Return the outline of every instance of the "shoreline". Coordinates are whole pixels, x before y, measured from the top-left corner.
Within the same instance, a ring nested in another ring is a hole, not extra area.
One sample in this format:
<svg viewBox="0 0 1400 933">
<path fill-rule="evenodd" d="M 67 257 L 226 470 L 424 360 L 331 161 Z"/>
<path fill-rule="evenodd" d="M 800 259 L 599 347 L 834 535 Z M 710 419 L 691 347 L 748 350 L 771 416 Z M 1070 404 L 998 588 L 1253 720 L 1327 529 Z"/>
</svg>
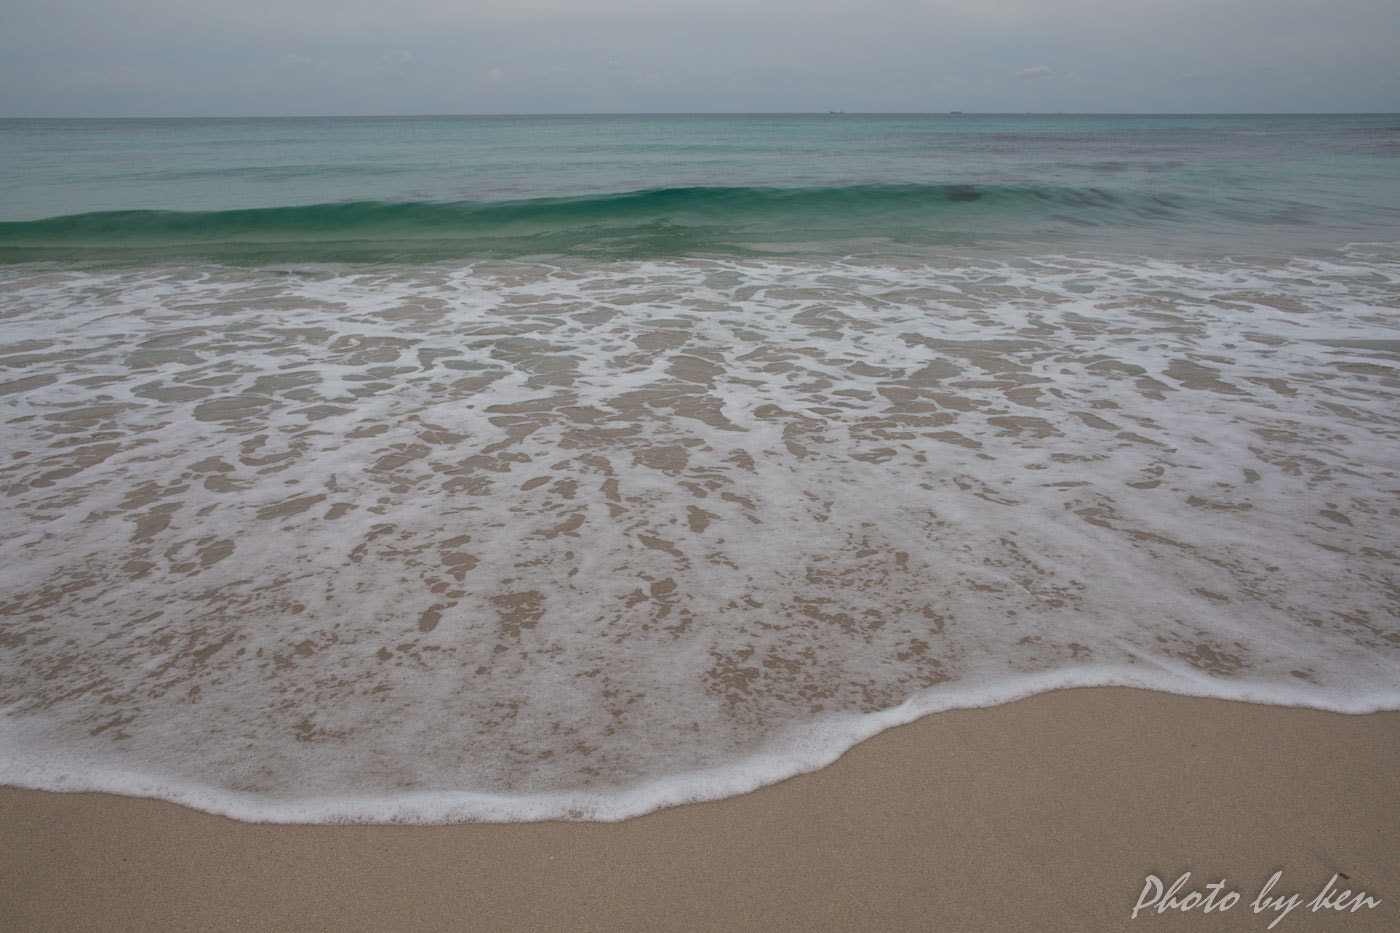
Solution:
<svg viewBox="0 0 1400 933">
<path fill-rule="evenodd" d="M 1187 697 L 1117 686 L 1058 690 L 995 707 L 941 712 L 868 738 L 828 767 L 737 797 L 669 808 L 618 823 L 533 823 L 414 826 L 248 824 L 158 800 L 1 788 L 0 917 L 6 930 L 386 930 L 1221 930 L 1338 930 L 1373 930 L 1400 923 L 1400 835 L 1392 830 L 1400 783 L 1400 711 L 1353 715 Z M 1151 874 L 1168 886 L 1190 871 L 1179 898 L 1223 879 L 1220 895 L 1240 894 L 1229 911 L 1133 909 Z M 1380 904 L 1352 911 L 1310 911 L 1307 904 L 1337 874 L 1342 889 L 1365 892 Z M 1264 898 L 1301 896 L 1288 915 L 1253 908 L 1274 872 L 1282 872 Z"/>
</svg>

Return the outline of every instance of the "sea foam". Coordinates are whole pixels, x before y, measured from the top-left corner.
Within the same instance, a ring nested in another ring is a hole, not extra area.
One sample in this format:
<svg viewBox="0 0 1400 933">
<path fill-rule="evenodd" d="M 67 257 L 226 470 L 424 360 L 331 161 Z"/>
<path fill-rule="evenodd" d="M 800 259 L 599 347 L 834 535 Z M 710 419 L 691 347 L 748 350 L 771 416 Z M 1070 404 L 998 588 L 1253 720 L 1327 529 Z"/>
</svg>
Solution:
<svg viewBox="0 0 1400 933">
<path fill-rule="evenodd" d="M 4 504 L 0 780 L 19 785 L 155 795 L 249 820 L 617 819 L 671 804 L 738 793 L 825 764 L 868 735 L 933 711 L 997 703 L 1058 687 L 1109 684 L 1353 712 L 1400 708 L 1397 555 L 1397 262 L 1388 247 L 1286 263 L 1085 260 L 919 263 L 756 261 L 505 263 L 400 268 L 5 270 L 0 340 Z"/>
</svg>

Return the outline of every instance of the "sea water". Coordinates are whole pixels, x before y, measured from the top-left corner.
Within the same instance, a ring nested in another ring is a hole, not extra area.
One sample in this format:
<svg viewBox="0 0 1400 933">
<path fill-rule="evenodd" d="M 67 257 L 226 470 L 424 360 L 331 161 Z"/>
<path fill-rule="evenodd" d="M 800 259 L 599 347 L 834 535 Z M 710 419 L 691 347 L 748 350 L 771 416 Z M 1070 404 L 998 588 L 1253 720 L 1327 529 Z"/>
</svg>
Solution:
<svg viewBox="0 0 1400 933">
<path fill-rule="evenodd" d="M 612 819 L 747 790 L 828 763 L 858 740 L 918 716 L 1076 685 L 1110 684 L 1353 713 L 1400 708 L 1400 117 L 756 116 L 675 116 L 0 122 L 0 782 L 156 796 L 247 819 L 289 821 Z"/>
</svg>

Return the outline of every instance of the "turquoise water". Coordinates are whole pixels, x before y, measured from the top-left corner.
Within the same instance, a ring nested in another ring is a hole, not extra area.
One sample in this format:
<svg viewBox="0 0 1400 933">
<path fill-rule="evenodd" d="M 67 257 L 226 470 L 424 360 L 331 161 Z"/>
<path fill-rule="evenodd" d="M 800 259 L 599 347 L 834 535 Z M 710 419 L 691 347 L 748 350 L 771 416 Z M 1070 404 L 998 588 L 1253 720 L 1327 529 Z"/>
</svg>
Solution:
<svg viewBox="0 0 1400 933">
<path fill-rule="evenodd" d="M 917 716 L 1075 685 L 1113 684 L 1352 713 L 1400 706 L 1400 116 L 896 116 L 815 115 L 0 122 L 0 782 L 156 796 L 251 820 L 620 819 L 662 806 L 734 794 L 823 765 L 863 738 Z"/>
<path fill-rule="evenodd" d="M 915 254 L 930 247 L 1054 241 L 1145 244 L 1203 251 L 1240 237 L 1259 244 L 1328 245 L 1386 235 L 1397 225 L 1397 120 L 1386 116 L 1279 117 L 801 116 L 462 117 L 300 120 L 6 121 L 0 124 L 0 259 L 99 256 L 149 248 L 235 261 L 344 259 L 358 261 L 586 254 L 595 258 L 781 252 L 795 248 L 822 253 Z"/>
</svg>

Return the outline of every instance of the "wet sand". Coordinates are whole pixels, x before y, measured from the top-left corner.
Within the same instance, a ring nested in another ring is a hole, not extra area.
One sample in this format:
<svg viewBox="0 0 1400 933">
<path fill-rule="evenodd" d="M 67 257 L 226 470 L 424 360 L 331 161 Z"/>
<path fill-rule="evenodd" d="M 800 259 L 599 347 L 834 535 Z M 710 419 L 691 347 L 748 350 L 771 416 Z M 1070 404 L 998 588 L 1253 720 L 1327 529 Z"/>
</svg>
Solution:
<svg viewBox="0 0 1400 933">
<path fill-rule="evenodd" d="M 617 824 L 531 824 L 410 827 L 252 825 L 149 800 L 0 789 L 0 928 L 7 930 L 694 930 L 1211 931 L 1265 930 L 1279 913 L 1252 907 L 1272 874 L 1283 871 L 1266 897 L 1301 896 L 1273 930 L 1400 930 L 1400 712 L 1355 716 L 1169 696 L 1135 689 L 1094 688 L 1061 691 L 991 709 L 947 712 L 877 736 L 829 767 L 738 798 L 674 808 Z M 1131 914 L 1150 873 L 1170 884 L 1188 870 L 1192 877 L 1178 897 L 1225 879 L 1216 900 L 1239 893 L 1229 910 Z M 1338 872 L 1340 890 L 1363 890 L 1381 904 L 1354 912 L 1310 911 L 1308 904 Z"/>
</svg>

